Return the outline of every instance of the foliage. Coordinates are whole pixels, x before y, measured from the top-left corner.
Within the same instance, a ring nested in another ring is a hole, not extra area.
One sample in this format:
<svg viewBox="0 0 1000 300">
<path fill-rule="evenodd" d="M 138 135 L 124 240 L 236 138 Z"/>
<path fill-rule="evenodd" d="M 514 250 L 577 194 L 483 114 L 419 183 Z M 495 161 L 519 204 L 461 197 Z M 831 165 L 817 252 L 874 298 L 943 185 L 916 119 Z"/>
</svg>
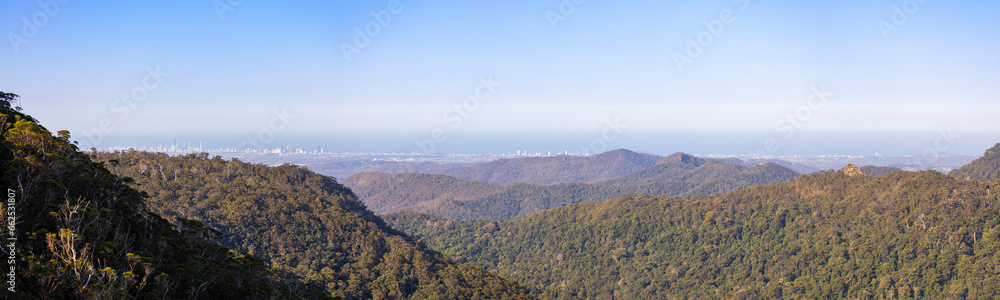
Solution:
<svg viewBox="0 0 1000 300">
<path fill-rule="evenodd" d="M 897 167 L 889 166 L 875 166 L 867 165 L 869 166 L 864 166 L 858 167 L 861 171 L 870 176 L 879 177 L 889 173 L 898 172 L 903 170 Z"/>
<path fill-rule="evenodd" d="M 994 180 L 1000 178 L 1000 143 L 997 143 L 996 145 L 986 151 L 983 156 L 964 166 L 958 169 L 951 171 L 948 175 L 971 179 L 986 180 Z"/>
<path fill-rule="evenodd" d="M 1000 181 L 978 181 L 958 179 L 932 171 L 891 173 L 880 177 L 864 175 L 847 176 L 842 171 L 828 171 L 801 176 L 789 181 L 726 193 L 691 198 L 632 196 L 601 202 L 569 205 L 506 221 L 459 221 L 409 211 L 385 215 L 386 221 L 454 259 L 470 262 L 544 290 L 543 297 L 564 298 L 714 299 L 833 298 L 867 299 L 948 298 L 988 298 L 1000 295 L 1000 204 L 996 194 Z"/>
<path fill-rule="evenodd" d="M 21 109 L 19 106 L 15 106 L 18 104 L 20 97 L 19 95 L 12 93 L 7 93 L 0 91 L 0 113 L 7 112 L 15 111 L 19 112 Z"/>
<path fill-rule="evenodd" d="M 606 182 L 614 184 L 565 183 L 552 185 L 519 184 L 499 185 L 482 182 L 460 180 L 449 176 L 408 173 L 401 174 L 369 173 L 356 174 L 343 181 L 349 186 L 377 213 L 384 213 L 407 210 L 424 212 L 447 218 L 456 218 L 468 220 L 485 219 L 505 219 L 532 214 L 547 209 L 577 203 L 592 202 L 630 195 L 651 195 L 684 196 L 703 195 L 730 191 L 751 186 L 779 182 L 800 175 L 789 169 L 770 163 L 749 167 L 712 161 L 707 162 L 685 154 L 688 159 L 684 162 L 659 164 Z M 633 174 L 639 174 L 657 180 L 640 180 Z M 663 160 L 674 159 L 675 154 Z M 689 162 L 698 160 L 697 164 Z"/>
<path fill-rule="evenodd" d="M 495 184 L 505 184 L 526 183 L 547 185 L 551 184 L 598 181 L 634 172 L 653 165 L 663 157 L 650 154 L 638 153 L 623 149 L 618 149 L 595 155 L 579 157 L 568 156 L 538 157 L 532 157 L 509 159 L 502 159 L 478 165 L 463 167 L 457 167 L 441 171 L 440 174 L 450 176 L 462 180 L 487 182 Z"/>
<path fill-rule="evenodd" d="M 59 131 L 56 137 L 32 118 L 8 107 L 0 115 L 0 174 L 3 188 L 13 190 L 14 203 L 3 201 L 4 215 L 14 214 L 16 222 L 13 233 L 15 284 L 13 293 L 6 291 L 6 297 L 26 299 L 46 299 L 207 298 L 280 298 L 292 296 L 282 282 L 268 270 L 263 261 L 221 246 L 212 237 L 212 229 L 191 222 L 177 227 L 145 208 L 145 195 L 129 186 L 130 179 L 113 175 L 99 163 L 95 163 L 71 144 L 68 131 Z"/>
<path fill-rule="evenodd" d="M 410 238 L 392 229 L 365 207 L 352 192 L 330 177 L 319 175 L 301 167 L 290 165 L 271 167 L 265 165 L 245 163 L 235 159 L 227 161 L 218 156 L 209 158 L 207 153 L 171 157 L 161 153 L 127 151 L 110 153 L 93 153 L 94 159 L 107 162 L 109 169 L 115 173 L 135 179 L 139 189 L 150 194 L 149 208 L 171 220 L 196 220 L 221 231 L 223 244 L 268 261 L 274 269 L 294 275 L 304 285 L 296 288 L 300 295 L 318 289 L 321 293 L 334 298 L 358 299 L 413 298 L 477 299 L 532 298 L 528 290 L 477 267 L 457 263 L 416 243 Z"/>
</svg>

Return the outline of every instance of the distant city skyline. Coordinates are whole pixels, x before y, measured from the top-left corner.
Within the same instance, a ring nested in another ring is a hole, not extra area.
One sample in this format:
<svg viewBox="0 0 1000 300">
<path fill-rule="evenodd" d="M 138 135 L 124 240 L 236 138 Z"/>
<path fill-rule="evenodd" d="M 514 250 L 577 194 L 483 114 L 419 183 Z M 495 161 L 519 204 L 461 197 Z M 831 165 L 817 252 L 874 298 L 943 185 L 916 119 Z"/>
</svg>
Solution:
<svg viewBox="0 0 1000 300">
<path fill-rule="evenodd" d="M 466 136 L 524 132 L 580 132 L 580 139 L 533 151 L 558 151 L 605 145 L 610 148 L 665 148 L 629 139 L 635 132 L 714 133 L 749 132 L 753 137 L 715 152 L 787 153 L 813 139 L 806 132 L 854 131 L 863 132 L 908 131 L 918 139 L 906 148 L 880 151 L 920 154 L 930 147 L 939 152 L 970 152 L 990 137 L 935 144 L 939 130 L 965 133 L 1000 132 L 1000 84 L 999 2 L 906 0 L 778 2 L 739 0 L 711 1 L 671 1 L 632 3 L 564 0 L 457 3 L 441 1 L 384 1 L 354 2 L 304 1 L 280 2 L 224 1 L 103 3 L 47 0 L 0 3 L 0 29 L 9 41 L 0 50 L 0 90 L 20 94 L 24 111 L 40 119 L 51 130 L 68 129 L 83 148 L 126 146 L 132 136 L 238 135 L 238 143 L 273 146 L 284 136 L 399 133 L 405 139 L 383 147 L 383 151 L 440 152 L 473 142 Z M 545 140 L 525 143 L 544 146 Z M 861 144 L 856 152 L 870 151 Z"/>
<path fill-rule="evenodd" d="M 694 154 L 743 155 L 876 155 L 909 156 L 956 154 L 970 154 L 979 155 L 998 142 L 997 132 L 951 132 L 952 136 L 937 132 L 799 132 L 794 138 L 786 140 L 772 132 L 624 132 L 613 140 L 603 140 L 600 131 L 590 132 L 455 133 L 444 143 L 436 144 L 433 151 L 424 151 L 413 143 L 422 137 L 423 133 L 361 133 L 305 135 L 287 134 L 278 136 L 268 143 L 249 144 L 247 135 L 168 135 L 110 136 L 103 142 L 109 146 L 98 147 L 99 150 L 119 150 L 129 148 L 159 152 L 171 147 L 176 139 L 178 148 L 197 148 L 238 152 L 257 152 L 279 148 L 312 152 L 322 148 L 325 153 L 506 154 L 514 154 L 520 151 L 528 153 L 568 153 L 573 155 L 594 154 L 616 149 L 624 149 L 660 155 L 682 152 Z M 766 141 L 775 138 L 774 151 L 766 151 Z M 81 143 L 84 150 L 90 149 Z"/>
</svg>

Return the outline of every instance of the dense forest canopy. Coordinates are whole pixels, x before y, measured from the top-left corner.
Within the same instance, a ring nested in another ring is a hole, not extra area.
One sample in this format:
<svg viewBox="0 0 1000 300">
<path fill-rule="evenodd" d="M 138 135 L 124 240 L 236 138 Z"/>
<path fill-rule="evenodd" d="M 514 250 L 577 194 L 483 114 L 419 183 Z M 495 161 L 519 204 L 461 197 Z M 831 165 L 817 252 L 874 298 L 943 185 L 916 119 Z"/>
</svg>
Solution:
<svg viewBox="0 0 1000 300">
<path fill-rule="evenodd" d="M 986 151 L 983 156 L 964 166 L 949 173 L 951 175 L 965 178 L 983 180 L 992 180 L 1000 178 L 1000 143 L 997 143 L 996 145 Z"/>
<path fill-rule="evenodd" d="M 532 157 L 508 159 L 502 159 L 477 165 L 458 167 L 443 170 L 439 173 L 463 180 L 486 182 L 496 184 L 509 184 L 524 183 L 546 185 L 565 183 L 594 182 L 634 172 L 653 165 L 663 157 L 651 154 L 639 153 L 624 149 L 618 149 L 599 154 L 579 157 L 562 155 L 549 157 Z"/>
<path fill-rule="evenodd" d="M 1000 143 L 985 152 L 983 157 L 946 175 L 934 171 L 904 172 L 892 167 L 855 166 L 803 175 L 774 163 L 746 166 L 734 161 L 705 160 L 681 153 L 664 157 L 619 150 L 583 159 L 509 160 L 465 170 L 467 176 L 510 184 L 468 181 L 445 175 L 368 173 L 346 179 L 383 212 L 401 210 L 431 211 L 450 218 L 409 211 L 376 216 L 352 191 L 334 179 L 294 165 L 266 166 L 199 153 L 180 156 L 143 152 L 80 152 L 67 131 L 51 132 L 16 107 L 17 94 L 0 93 L 0 180 L 9 195 L 0 205 L 16 222 L 4 232 L 13 239 L 13 280 L 5 297 L 24 299 L 120 299 L 149 298 L 272 299 L 300 298 L 385 299 L 528 299 L 532 298 L 661 299 L 773 299 L 777 298 L 932 299 L 996 298 L 1000 293 L 1000 151 Z M 529 175 L 501 172 L 503 168 L 523 170 L 544 165 L 558 173 L 584 166 L 582 177 L 557 177 L 552 185 L 511 183 L 522 178 L 544 181 L 548 171 Z M 508 219 L 468 221 L 452 219 Z"/>
<path fill-rule="evenodd" d="M 507 221 L 459 221 L 411 212 L 396 213 L 383 216 L 390 224 L 415 236 L 446 255 L 493 270 L 544 290 L 543 296 L 564 298 L 667 299 L 732 298 L 755 299 L 792 298 L 908 299 L 985 298 L 1000 295 L 1000 206 L 997 193 L 1000 181 L 980 181 L 955 178 L 933 171 L 890 173 L 877 178 L 866 174 L 859 168 L 850 165 L 842 171 L 829 171 L 804 175 L 783 183 L 753 187 L 733 192 L 691 198 L 634 196 L 593 203 L 570 205 Z"/>
<path fill-rule="evenodd" d="M 411 239 L 387 226 L 384 221 L 366 209 L 353 193 L 330 177 L 317 174 L 299 166 L 287 165 L 272 167 L 233 160 L 229 161 L 203 153 L 172 157 L 161 153 L 128 151 L 110 153 L 100 152 L 92 154 L 95 160 L 105 161 L 112 172 L 135 179 L 138 188 L 150 195 L 148 207 L 169 219 L 186 219 L 197 220 L 222 232 L 222 244 L 266 260 L 274 269 L 293 274 L 308 288 L 317 287 L 333 298 L 452 298 L 475 299 L 531 298 L 528 290 L 482 269 L 457 263 L 416 243 Z"/>
<path fill-rule="evenodd" d="M 21 109 L 18 104 L 19 102 L 20 96 L 16 94 L 12 93 L 7 93 L 0 91 L 0 112 L 4 112 L 15 111 L 19 112 Z"/>
<path fill-rule="evenodd" d="M 130 186 L 131 180 L 111 173 L 100 163 L 93 162 L 71 142 L 69 132 L 59 131 L 55 136 L 31 117 L 5 104 L 0 110 L 0 182 L 8 193 L 2 204 L 5 216 L 13 218 L 14 227 L 5 226 L 5 235 L 16 240 L 6 240 L 4 250 L 14 264 L 10 267 L 5 298 L 28 299 L 63 299 L 86 298 L 109 299 L 148 298 L 278 298 L 295 297 L 284 281 L 270 270 L 263 261 L 218 245 L 216 231 L 196 221 L 181 219 L 174 225 L 149 210 L 146 205 L 146 195 Z"/>
<path fill-rule="evenodd" d="M 412 239 L 392 229 L 365 208 L 352 193 L 332 179 L 292 165 L 273 167 L 207 157 L 204 153 L 178 157 L 142 152 L 112 153 L 81 153 L 64 130 L 53 135 L 33 118 L 7 105 L 0 107 L 0 181 L 9 191 L 7 201 L 2 202 L 4 214 L 15 218 L 13 230 L 5 226 L 5 234 L 17 239 L 12 254 L 3 247 L 14 263 L 5 298 L 26 299 L 118 299 L 149 298 L 270 299 L 294 298 L 387 299 L 533 299 L 530 290 L 476 267 L 455 262 L 416 243 Z"/>
<path fill-rule="evenodd" d="M 886 166 L 862 166 L 858 168 L 866 174 L 870 176 L 878 177 L 887 174 L 895 172 L 904 171 L 898 167 Z"/>
<path fill-rule="evenodd" d="M 547 209 L 577 203 L 600 201 L 628 195 L 646 195 L 691 196 L 725 192 L 757 185 L 780 182 L 798 176 L 796 172 L 773 163 L 768 163 L 750 167 L 713 161 L 706 161 L 683 153 L 684 160 L 671 161 L 675 155 L 662 159 L 661 163 L 632 173 L 610 179 L 601 184 L 575 183 L 565 183 L 550 185 L 527 184 L 523 183 L 504 185 L 462 180 L 443 175 L 408 173 L 397 174 L 377 173 L 360 173 L 345 179 L 344 184 L 350 187 L 375 213 L 385 213 L 408 210 L 428 213 L 442 217 L 468 220 L 489 219 L 505 219 L 532 214 Z M 646 180 L 635 174 L 645 175 Z"/>
</svg>

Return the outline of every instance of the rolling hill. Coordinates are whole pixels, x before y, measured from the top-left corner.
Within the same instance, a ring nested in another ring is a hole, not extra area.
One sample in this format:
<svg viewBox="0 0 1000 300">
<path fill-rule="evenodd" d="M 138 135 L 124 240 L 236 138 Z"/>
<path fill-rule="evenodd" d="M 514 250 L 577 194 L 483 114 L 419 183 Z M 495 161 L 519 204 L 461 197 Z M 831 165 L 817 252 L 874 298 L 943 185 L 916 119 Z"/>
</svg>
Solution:
<svg viewBox="0 0 1000 300">
<path fill-rule="evenodd" d="M 749 159 L 743 165 L 750 166 L 767 163 L 774 163 L 784 167 L 788 168 L 801 174 L 806 174 L 815 172 L 822 171 L 822 169 L 807 165 L 776 159 Z"/>
<path fill-rule="evenodd" d="M 683 194 L 683 196 L 691 196 L 708 195 L 718 193 L 723 193 L 753 186 L 781 182 L 799 176 L 800 174 L 792 170 L 774 163 L 766 163 L 741 169 L 737 173 L 733 174 L 725 173 L 727 176 L 719 176 L 710 179 L 706 178 L 705 182 L 698 185 L 694 188 Z"/>
<path fill-rule="evenodd" d="M 503 159 L 471 166 L 451 168 L 437 173 L 468 181 L 478 181 L 499 184 L 527 183 L 543 185 L 576 182 L 592 182 L 627 174 L 656 164 L 662 157 L 650 154 L 638 153 L 623 149 L 618 149 L 595 155 L 578 157 L 574 156 L 530 157 L 525 158 Z"/>
<path fill-rule="evenodd" d="M 299 283 L 284 281 L 262 261 L 219 245 L 217 231 L 197 221 L 180 218 L 173 224 L 148 209 L 147 195 L 130 187 L 131 179 L 112 174 L 100 163 L 93 162 L 71 142 L 69 131 L 58 131 L 56 137 L 31 117 L 0 104 L 0 183 L 6 188 L 7 198 L 2 203 L 5 218 L 4 249 L 9 265 L 5 265 L 6 283 L 4 299 L 84 299 L 199 298 L 283 299 L 296 297 L 289 287 Z"/>
<path fill-rule="evenodd" d="M 869 166 L 863 166 L 859 167 L 860 170 L 868 175 L 877 177 L 885 175 L 890 173 L 904 171 L 898 167 L 888 166 L 873 166 L 867 165 Z"/>
<path fill-rule="evenodd" d="M 896 172 L 877 177 L 869 175 L 851 164 L 842 171 L 827 171 L 804 175 L 788 181 L 694 198 L 633 196 L 605 201 L 570 205 L 504 221 L 458 221 L 410 211 L 382 216 L 390 223 L 450 257 L 482 266 L 544 290 L 543 297 L 562 298 L 717 299 L 856 299 L 928 298 L 933 299 L 989 298 L 1000 294 L 1000 196 L 992 192 L 1000 189 L 1000 182 L 957 179 L 934 171 Z"/>
<path fill-rule="evenodd" d="M 290 275 L 303 284 L 295 288 L 299 295 L 350 299 L 371 298 L 406 298 L 519 299 L 532 298 L 529 290 L 479 268 L 455 262 L 414 242 L 411 238 L 387 226 L 382 219 L 370 212 L 353 193 L 330 177 L 317 174 L 299 166 L 285 165 L 274 167 L 208 157 L 206 153 L 172 157 L 159 153 L 129 151 L 109 153 L 94 153 L 94 160 L 105 161 L 112 172 L 133 178 L 137 184 L 136 188 L 150 195 L 148 205 L 151 210 L 171 220 L 191 219 L 218 229 L 221 233 L 223 245 L 246 252 L 267 262 L 274 270 Z"/>
<path fill-rule="evenodd" d="M 683 153 L 676 153 L 659 160 L 657 164 L 632 173 L 627 174 L 600 182 L 601 184 L 616 185 L 636 185 L 662 181 L 691 182 L 704 182 L 711 178 L 716 178 L 734 175 L 747 168 L 741 165 L 724 163 L 717 161 L 710 161 L 699 158 Z"/>
<path fill-rule="evenodd" d="M 986 151 L 983 156 L 960 168 L 950 172 L 949 175 L 970 179 L 985 180 L 992 180 L 1000 178 L 1000 143 L 997 143 L 996 145 Z"/>
<path fill-rule="evenodd" d="M 367 172 L 400 173 L 415 173 L 438 174 L 446 170 L 464 167 L 471 164 L 463 164 L 449 163 L 445 164 L 431 163 L 422 163 L 387 161 L 351 160 L 349 161 L 335 161 L 312 163 L 307 164 L 309 169 L 317 173 L 333 177 L 339 180 L 349 177 L 356 174 Z"/>
<path fill-rule="evenodd" d="M 399 174 L 375 173 L 359 173 L 342 181 L 348 186 L 376 213 L 385 213 L 407 210 L 424 212 L 448 218 L 458 218 L 467 220 L 482 219 L 506 219 L 535 213 L 542 210 L 577 203 L 599 201 L 622 196 L 639 194 L 652 195 L 687 196 L 724 192 L 755 185 L 779 182 L 799 175 L 795 172 L 775 164 L 767 164 L 750 167 L 703 160 L 683 153 L 657 159 L 658 164 L 601 184 L 569 183 L 542 185 L 521 183 L 505 185 L 463 180 L 441 175 L 407 173 Z"/>
</svg>

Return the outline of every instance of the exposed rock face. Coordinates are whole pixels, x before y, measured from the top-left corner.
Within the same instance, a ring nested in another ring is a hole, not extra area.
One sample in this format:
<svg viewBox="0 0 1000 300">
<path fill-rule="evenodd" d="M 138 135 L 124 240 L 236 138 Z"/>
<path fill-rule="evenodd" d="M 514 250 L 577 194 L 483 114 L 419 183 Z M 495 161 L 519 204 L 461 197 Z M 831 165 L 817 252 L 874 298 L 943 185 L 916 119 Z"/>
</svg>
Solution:
<svg viewBox="0 0 1000 300">
<path fill-rule="evenodd" d="M 861 176 L 867 176 L 860 168 L 852 164 L 849 164 L 843 168 L 842 171 L 844 174 L 850 177 Z"/>
</svg>

